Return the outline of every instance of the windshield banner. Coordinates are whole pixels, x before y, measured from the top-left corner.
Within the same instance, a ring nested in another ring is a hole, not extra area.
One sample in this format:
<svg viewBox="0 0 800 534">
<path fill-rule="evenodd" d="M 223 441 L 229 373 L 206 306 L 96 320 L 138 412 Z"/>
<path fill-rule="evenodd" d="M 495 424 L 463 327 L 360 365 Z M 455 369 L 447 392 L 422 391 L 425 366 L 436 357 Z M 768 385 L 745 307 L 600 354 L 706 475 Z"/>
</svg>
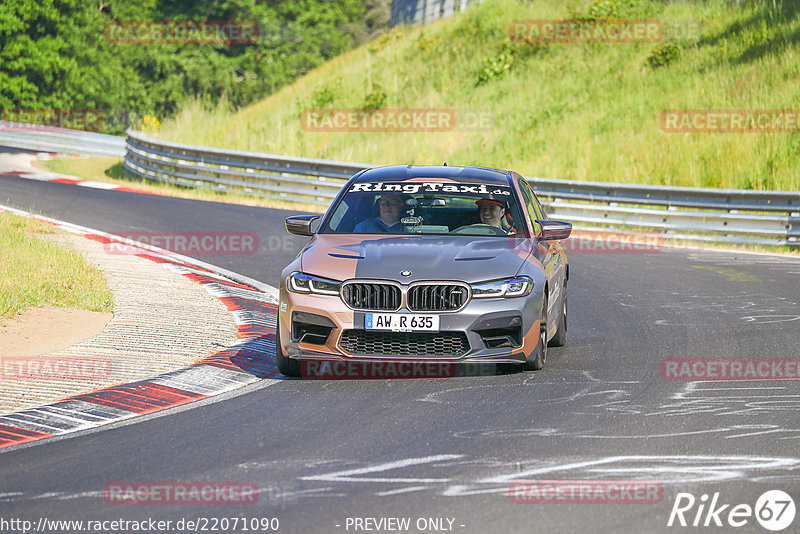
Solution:
<svg viewBox="0 0 800 534">
<path fill-rule="evenodd" d="M 399 183 L 381 182 L 376 182 L 372 183 L 356 183 L 352 185 L 349 191 L 350 193 L 363 192 L 397 192 L 410 194 L 423 193 L 442 193 L 465 194 L 496 195 L 511 196 L 511 189 L 507 186 L 499 186 L 496 184 L 468 184 L 433 182 L 421 182 L 411 183 L 403 182 Z"/>
</svg>

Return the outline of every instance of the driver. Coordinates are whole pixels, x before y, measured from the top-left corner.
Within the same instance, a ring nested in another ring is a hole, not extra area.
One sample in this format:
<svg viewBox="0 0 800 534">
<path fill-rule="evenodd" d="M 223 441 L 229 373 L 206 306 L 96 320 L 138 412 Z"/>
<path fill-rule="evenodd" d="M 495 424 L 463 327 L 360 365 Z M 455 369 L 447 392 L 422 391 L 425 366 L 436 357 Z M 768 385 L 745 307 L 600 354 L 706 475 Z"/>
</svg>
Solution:
<svg viewBox="0 0 800 534">
<path fill-rule="evenodd" d="M 386 193 L 381 195 L 378 202 L 380 216 L 365 220 L 355 225 L 354 229 L 354 233 L 400 233 L 404 230 L 400 218 L 405 202 L 401 194 L 397 193 Z"/>
<path fill-rule="evenodd" d="M 500 228 L 502 228 L 502 219 L 505 214 L 505 208 L 503 203 L 497 200 L 489 199 L 481 199 L 475 202 L 478 206 L 481 223 Z"/>
</svg>

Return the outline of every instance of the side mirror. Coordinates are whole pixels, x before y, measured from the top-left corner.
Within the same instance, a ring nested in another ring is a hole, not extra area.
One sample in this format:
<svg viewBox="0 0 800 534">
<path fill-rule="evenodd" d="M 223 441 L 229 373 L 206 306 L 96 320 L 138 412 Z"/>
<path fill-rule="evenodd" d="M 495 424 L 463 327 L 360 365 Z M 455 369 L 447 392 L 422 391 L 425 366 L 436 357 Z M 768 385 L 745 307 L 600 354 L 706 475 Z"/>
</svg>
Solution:
<svg viewBox="0 0 800 534">
<path fill-rule="evenodd" d="M 572 228 L 572 224 L 564 221 L 548 220 L 537 220 L 536 222 L 541 225 L 541 232 L 538 237 L 543 241 L 558 240 L 566 239 L 570 236 Z"/>
<path fill-rule="evenodd" d="M 300 215 L 296 216 L 288 217 L 285 222 L 287 231 L 292 234 L 304 236 L 310 236 L 314 235 L 315 231 L 312 227 L 314 222 L 321 216 L 317 215 Z"/>
</svg>

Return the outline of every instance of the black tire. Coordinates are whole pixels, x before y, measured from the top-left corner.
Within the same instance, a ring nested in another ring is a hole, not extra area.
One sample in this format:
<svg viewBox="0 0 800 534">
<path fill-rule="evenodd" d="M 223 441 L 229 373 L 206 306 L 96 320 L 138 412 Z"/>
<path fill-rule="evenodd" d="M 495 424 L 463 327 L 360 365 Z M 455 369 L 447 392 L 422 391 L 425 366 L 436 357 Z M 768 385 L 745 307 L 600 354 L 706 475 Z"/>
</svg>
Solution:
<svg viewBox="0 0 800 534">
<path fill-rule="evenodd" d="M 528 355 L 522 368 L 526 371 L 537 371 L 542 369 L 546 361 L 547 355 L 547 308 L 548 304 L 546 295 L 543 296 L 543 306 L 540 324 L 539 339 L 537 345 L 530 355 Z"/>
<path fill-rule="evenodd" d="M 567 292 L 567 287 L 565 283 L 563 290 L 562 304 L 557 325 L 557 329 L 556 333 L 550 341 L 548 346 L 555 347 L 560 347 L 566 344 L 567 338 L 568 303 Z"/>
<path fill-rule="evenodd" d="M 276 360 L 279 372 L 288 377 L 300 377 L 300 360 L 289 358 L 283 352 L 280 341 L 279 326 L 276 330 Z"/>
</svg>

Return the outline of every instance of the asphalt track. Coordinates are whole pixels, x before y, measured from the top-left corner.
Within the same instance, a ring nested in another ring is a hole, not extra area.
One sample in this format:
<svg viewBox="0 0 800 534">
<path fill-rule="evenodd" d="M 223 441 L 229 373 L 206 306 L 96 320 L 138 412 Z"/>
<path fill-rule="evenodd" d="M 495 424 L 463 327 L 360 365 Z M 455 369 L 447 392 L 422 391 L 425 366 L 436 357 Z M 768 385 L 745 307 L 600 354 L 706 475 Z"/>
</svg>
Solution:
<svg viewBox="0 0 800 534">
<path fill-rule="evenodd" d="M 416 528 L 418 518 L 452 518 L 451 531 L 467 533 L 498 532 L 645 532 L 704 531 L 768 532 L 751 516 L 742 528 L 666 527 L 677 494 L 718 495 L 718 503 L 731 505 L 718 517 L 725 522 L 734 504 L 754 505 L 765 490 L 783 489 L 800 505 L 800 383 L 796 381 L 666 382 L 659 373 L 659 361 L 668 357 L 797 358 L 800 340 L 800 262 L 786 258 L 666 248 L 654 253 L 571 253 L 569 340 L 565 348 L 551 349 L 544 371 L 435 380 L 309 381 L 298 380 L 264 381 L 231 394 L 116 425 L 0 452 L 0 519 L 55 520 L 171 520 L 209 518 L 279 518 L 279 532 L 377 532 L 353 529 L 352 518 L 411 518 L 410 532 L 433 531 Z M 203 260 L 275 285 L 281 268 L 292 259 L 304 242 L 285 233 L 282 211 L 100 190 L 0 176 L 0 203 L 106 231 L 245 231 L 259 234 L 260 250 L 254 255 L 196 256 Z M 260 487 L 259 501 L 248 506 L 109 505 L 102 496 L 105 485 L 128 481 L 247 481 Z M 513 504 L 506 493 L 513 480 L 552 480 L 648 480 L 662 483 L 663 499 L 655 504 Z M 684 515 L 691 525 L 699 508 L 697 504 Z M 799 516 L 784 532 L 800 532 Z"/>
</svg>

